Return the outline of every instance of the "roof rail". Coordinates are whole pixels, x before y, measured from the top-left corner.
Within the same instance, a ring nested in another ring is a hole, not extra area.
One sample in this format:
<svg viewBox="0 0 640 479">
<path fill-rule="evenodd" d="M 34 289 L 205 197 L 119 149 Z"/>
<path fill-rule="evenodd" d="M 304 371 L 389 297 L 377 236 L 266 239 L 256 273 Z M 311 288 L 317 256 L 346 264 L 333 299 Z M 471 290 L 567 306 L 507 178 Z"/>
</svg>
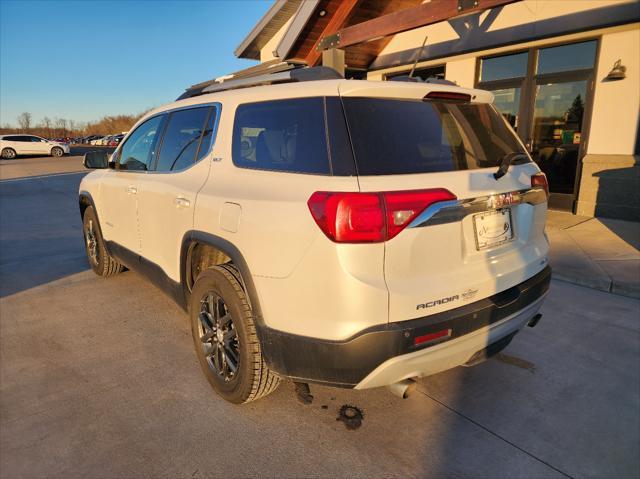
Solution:
<svg viewBox="0 0 640 479">
<path fill-rule="evenodd" d="M 343 78 L 338 72 L 331 68 L 325 66 L 305 67 L 301 65 L 283 62 L 278 64 L 272 65 L 265 69 L 256 68 L 252 72 L 245 71 L 194 85 L 186 90 L 177 100 L 188 98 L 210 93 L 249 87 L 282 83 L 322 80 L 339 79 Z"/>
</svg>

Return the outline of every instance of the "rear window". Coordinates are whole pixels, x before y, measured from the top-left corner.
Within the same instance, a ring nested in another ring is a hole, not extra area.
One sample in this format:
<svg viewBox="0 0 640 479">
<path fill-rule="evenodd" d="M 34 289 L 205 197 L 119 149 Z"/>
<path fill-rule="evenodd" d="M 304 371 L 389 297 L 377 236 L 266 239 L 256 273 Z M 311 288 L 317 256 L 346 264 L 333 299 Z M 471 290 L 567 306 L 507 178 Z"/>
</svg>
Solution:
<svg viewBox="0 0 640 479">
<path fill-rule="evenodd" d="M 233 138 L 233 163 L 239 167 L 277 171 L 318 174 L 330 174 L 330 170 L 325 128 L 324 109 L 324 98 L 303 98 L 299 99 L 280 100 L 240 105 L 236 111 Z"/>
<path fill-rule="evenodd" d="M 424 173 L 473 169 L 498 166 L 504 155 L 513 152 L 524 152 L 520 144 L 499 113 L 490 104 L 448 102 L 444 101 L 422 101 L 344 97 L 343 102 L 359 175 L 383 175 Z"/>
</svg>

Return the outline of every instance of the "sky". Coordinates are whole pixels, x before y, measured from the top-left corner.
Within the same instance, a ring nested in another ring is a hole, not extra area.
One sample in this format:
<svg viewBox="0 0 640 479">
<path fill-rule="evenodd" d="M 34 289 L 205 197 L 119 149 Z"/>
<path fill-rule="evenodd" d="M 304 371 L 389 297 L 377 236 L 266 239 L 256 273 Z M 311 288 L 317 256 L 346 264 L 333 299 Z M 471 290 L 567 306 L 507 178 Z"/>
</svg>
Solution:
<svg viewBox="0 0 640 479">
<path fill-rule="evenodd" d="M 136 114 L 175 100 L 188 86 L 254 65 L 255 61 L 236 58 L 233 52 L 271 5 L 273 0 L 240 0 L 176 1 L 170 0 L 58 1 L 0 0 L 0 125 L 17 125 L 17 116 L 24 111 L 31 112 L 35 124 L 45 116 L 85 122 L 116 114 Z"/>
</svg>

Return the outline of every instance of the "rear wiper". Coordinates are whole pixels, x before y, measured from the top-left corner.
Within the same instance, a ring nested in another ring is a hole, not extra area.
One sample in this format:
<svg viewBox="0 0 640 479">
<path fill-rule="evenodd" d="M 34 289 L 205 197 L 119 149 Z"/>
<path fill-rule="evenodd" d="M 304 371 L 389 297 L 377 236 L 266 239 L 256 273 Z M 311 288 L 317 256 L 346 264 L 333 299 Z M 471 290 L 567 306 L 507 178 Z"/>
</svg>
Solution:
<svg viewBox="0 0 640 479">
<path fill-rule="evenodd" d="M 524 159 L 528 160 L 528 156 L 524 153 L 518 152 L 510 152 L 503 156 L 502 160 L 497 172 L 493 174 L 494 178 L 498 180 L 504 176 L 508 171 L 510 165 L 514 160 L 519 159 Z"/>
</svg>

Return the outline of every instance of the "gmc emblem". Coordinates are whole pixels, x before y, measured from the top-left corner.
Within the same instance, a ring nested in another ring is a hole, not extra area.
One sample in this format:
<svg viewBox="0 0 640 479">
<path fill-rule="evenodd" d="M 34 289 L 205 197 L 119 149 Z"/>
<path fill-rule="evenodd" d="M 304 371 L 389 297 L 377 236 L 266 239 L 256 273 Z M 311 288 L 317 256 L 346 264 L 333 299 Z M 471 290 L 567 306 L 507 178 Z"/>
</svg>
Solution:
<svg viewBox="0 0 640 479">
<path fill-rule="evenodd" d="M 487 202 L 488 208 L 493 209 L 499 209 L 508 206 L 514 205 L 520 203 L 522 199 L 521 194 L 517 192 L 511 192 L 495 195 L 490 196 Z"/>
</svg>

